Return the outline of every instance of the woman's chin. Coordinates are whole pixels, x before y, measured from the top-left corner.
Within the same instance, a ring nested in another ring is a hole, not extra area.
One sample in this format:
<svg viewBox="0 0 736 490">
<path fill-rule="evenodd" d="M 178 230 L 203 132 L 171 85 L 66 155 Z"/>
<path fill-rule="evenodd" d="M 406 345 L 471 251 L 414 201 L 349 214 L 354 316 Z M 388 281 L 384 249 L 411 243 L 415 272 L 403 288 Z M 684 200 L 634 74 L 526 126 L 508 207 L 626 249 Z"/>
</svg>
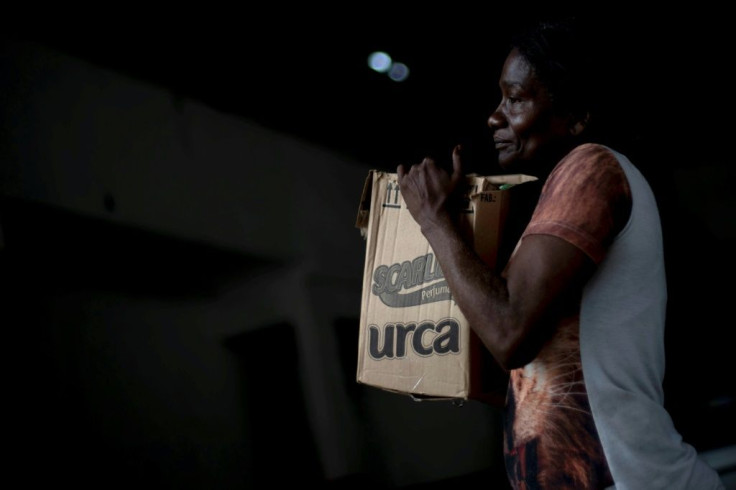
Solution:
<svg viewBox="0 0 736 490">
<path fill-rule="evenodd" d="M 501 156 L 499 156 L 498 160 L 498 164 L 501 169 L 506 172 L 508 172 L 513 171 L 516 166 L 515 164 L 516 160 L 517 159 L 511 158 L 505 158 Z"/>
</svg>

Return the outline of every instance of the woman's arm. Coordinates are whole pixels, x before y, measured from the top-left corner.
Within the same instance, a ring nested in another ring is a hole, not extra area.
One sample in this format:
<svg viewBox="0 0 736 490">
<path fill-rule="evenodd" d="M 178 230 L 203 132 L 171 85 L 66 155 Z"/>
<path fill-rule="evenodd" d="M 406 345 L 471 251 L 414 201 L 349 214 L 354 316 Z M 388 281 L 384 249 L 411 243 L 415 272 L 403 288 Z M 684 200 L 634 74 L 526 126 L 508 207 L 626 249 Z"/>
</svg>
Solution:
<svg viewBox="0 0 736 490">
<path fill-rule="evenodd" d="M 549 327 L 568 302 L 578 300 L 583 285 L 593 271 L 593 261 L 578 248 L 559 238 L 548 235 L 529 235 L 521 242 L 502 275 L 493 271 L 461 236 L 453 220 L 450 206 L 463 176 L 459 148 L 453 154 L 453 174 L 449 175 L 428 158 L 407 170 L 401 165 L 397 170 L 402 196 L 410 212 L 419 225 L 435 254 L 455 300 L 474 331 L 502 367 L 509 369 L 522 366 L 534 358 L 549 332 Z"/>
</svg>

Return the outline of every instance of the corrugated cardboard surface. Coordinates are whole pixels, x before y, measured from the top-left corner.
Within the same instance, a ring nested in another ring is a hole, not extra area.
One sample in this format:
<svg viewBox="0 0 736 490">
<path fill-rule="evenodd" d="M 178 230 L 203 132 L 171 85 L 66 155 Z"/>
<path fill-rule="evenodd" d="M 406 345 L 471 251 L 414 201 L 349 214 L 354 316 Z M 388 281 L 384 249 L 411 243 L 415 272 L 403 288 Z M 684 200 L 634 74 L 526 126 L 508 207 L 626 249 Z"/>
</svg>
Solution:
<svg viewBox="0 0 736 490">
<path fill-rule="evenodd" d="M 401 198 L 396 174 L 371 170 L 366 181 L 356 224 L 367 238 L 360 326 L 357 382 L 421 398 L 466 398 L 483 397 L 484 385 L 482 377 L 483 356 L 490 356 L 471 329 L 452 297 L 434 253 Z M 509 207 L 511 190 L 499 190 L 499 184 L 520 184 L 537 179 L 533 177 L 519 174 L 502 176 L 468 176 L 466 198 L 459 218 L 464 233 L 482 259 L 495 268 L 498 248 Z"/>
</svg>

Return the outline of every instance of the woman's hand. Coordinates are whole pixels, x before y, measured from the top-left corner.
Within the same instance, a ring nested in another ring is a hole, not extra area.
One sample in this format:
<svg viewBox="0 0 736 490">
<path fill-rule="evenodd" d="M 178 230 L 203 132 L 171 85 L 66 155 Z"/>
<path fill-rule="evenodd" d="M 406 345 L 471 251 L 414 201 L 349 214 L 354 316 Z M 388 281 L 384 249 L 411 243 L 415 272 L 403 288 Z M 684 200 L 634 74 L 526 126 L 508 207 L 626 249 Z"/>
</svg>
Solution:
<svg viewBox="0 0 736 490">
<path fill-rule="evenodd" d="M 454 148 L 452 156 L 453 164 L 453 172 L 450 176 L 446 171 L 438 167 L 432 159 L 426 157 L 421 163 L 412 165 L 407 171 L 404 165 L 399 165 L 397 169 L 398 181 L 403 199 L 413 217 L 424 233 L 435 227 L 449 224 L 452 220 L 451 207 L 458 197 L 457 193 L 463 178 L 461 158 L 460 153 L 461 149 L 459 145 Z"/>
</svg>

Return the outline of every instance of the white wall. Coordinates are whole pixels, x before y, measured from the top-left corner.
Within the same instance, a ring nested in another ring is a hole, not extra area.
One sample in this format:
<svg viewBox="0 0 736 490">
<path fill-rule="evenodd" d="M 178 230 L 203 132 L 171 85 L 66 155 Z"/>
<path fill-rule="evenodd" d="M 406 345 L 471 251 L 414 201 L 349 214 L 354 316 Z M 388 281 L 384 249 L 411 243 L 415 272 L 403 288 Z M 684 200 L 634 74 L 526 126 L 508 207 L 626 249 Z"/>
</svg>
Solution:
<svg viewBox="0 0 736 490">
<path fill-rule="evenodd" d="M 335 233 L 336 228 L 348 230 L 353 224 L 367 167 L 294 138 L 275 133 L 248 121 L 219 113 L 196 101 L 179 98 L 164 90 L 32 45 L 11 45 L 4 61 L 9 82 L 3 96 L 5 123 L 0 158 L 3 162 L 0 184 L 3 195 L 37 200 L 81 212 L 238 250 L 258 256 L 280 258 L 315 258 L 335 265 L 334 260 L 354 260 L 358 253 L 348 233 Z M 107 213 L 102 202 L 108 193 L 115 198 L 115 213 Z"/>
</svg>

